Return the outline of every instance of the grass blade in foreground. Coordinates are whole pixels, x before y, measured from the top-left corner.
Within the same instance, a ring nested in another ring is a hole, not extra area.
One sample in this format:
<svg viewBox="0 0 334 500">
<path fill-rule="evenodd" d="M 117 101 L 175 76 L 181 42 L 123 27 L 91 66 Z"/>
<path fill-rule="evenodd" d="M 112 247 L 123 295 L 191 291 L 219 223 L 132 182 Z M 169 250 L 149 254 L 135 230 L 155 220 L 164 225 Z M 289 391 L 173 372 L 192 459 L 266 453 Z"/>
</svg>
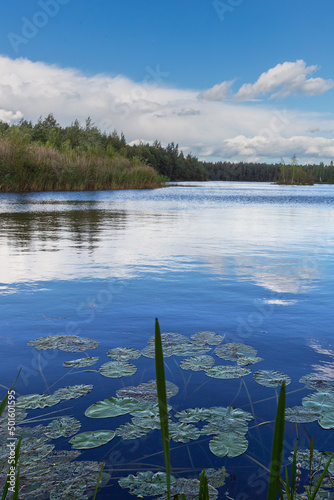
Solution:
<svg viewBox="0 0 334 500">
<path fill-rule="evenodd" d="M 99 474 L 96 487 L 93 499 L 94 500 L 96 499 L 96 494 L 97 496 L 98 489 L 102 474 L 105 464 L 105 461 L 103 461 Z"/>
<path fill-rule="evenodd" d="M 204 468 L 200 477 L 199 497 L 197 498 L 200 500 L 209 500 L 209 495 L 208 482 L 205 474 L 205 470 Z"/>
<path fill-rule="evenodd" d="M 14 464 L 10 464 L 12 465 L 10 466 L 15 468 L 15 485 L 12 500 L 15 500 L 19 498 L 18 496 L 19 486 L 19 481 L 20 467 L 17 467 L 18 462 L 21 443 L 22 439 L 22 435 L 21 435 L 15 449 Z M 12 487 L 12 486 L 11 482 L 12 478 L 11 474 L 8 472 L 8 473 L 1 500 L 5 500 L 10 486 Z"/>
<path fill-rule="evenodd" d="M 282 498 L 280 484 L 280 475 L 283 451 L 285 415 L 285 381 L 283 381 L 281 388 L 277 409 L 273 443 L 269 479 L 268 500 L 276 500 L 278 491 L 280 493 L 280 497 Z"/>
<path fill-rule="evenodd" d="M 171 482 L 170 454 L 169 445 L 168 415 L 167 404 L 166 391 L 165 376 L 163 355 L 161 339 L 161 334 L 158 320 L 156 318 L 155 323 L 155 363 L 156 369 L 157 389 L 159 412 L 163 448 L 165 465 L 167 482 L 167 498 L 170 500 L 171 496 L 170 488 Z"/>
</svg>

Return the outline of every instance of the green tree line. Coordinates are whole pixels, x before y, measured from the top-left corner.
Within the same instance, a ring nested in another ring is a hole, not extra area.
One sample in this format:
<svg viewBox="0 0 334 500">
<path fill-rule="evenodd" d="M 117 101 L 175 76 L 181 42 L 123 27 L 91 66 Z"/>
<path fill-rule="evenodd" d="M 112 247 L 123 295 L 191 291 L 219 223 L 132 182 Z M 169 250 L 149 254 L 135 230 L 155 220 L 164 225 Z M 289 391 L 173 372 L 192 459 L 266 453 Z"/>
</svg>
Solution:
<svg viewBox="0 0 334 500">
<path fill-rule="evenodd" d="M 285 165 L 283 161 L 275 164 L 244 162 L 203 162 L 191 154 L 186 155 L 179 149 L 178 145 L 172 142 L 164 147 L 157 140 L 153 144 L 143 143 L 135 145 L 128 145 L 123 133 L 119 135 L 116 130 L 112 132 L 103 132 L 88 117 L 83 127 L 76 119 L 70 126 L 63 127 L 58 123 L 52 113 L 45 118 L 40 118 L 36 124 L 23 119 L 16 125 L 10 125 L 0 121 L 0 138 L 19 136 L 25 145 L 34 144 L 57 151 L 61 154 L 83 155 L 87 158 L 93 158 L 126 159 L 131 166 L 145 165 L 154 169 L 159 174 L 172 181 L 204 181 L 209 180 L 263 182 L 276 182 L 282 184 L 297 184 L 334 183 L 334 169 L 333 162 L 327 166 L 322 163 L 318 165 L 299 165 L 296 156 L 292 158 L 290 163 Z"/>
</svg>

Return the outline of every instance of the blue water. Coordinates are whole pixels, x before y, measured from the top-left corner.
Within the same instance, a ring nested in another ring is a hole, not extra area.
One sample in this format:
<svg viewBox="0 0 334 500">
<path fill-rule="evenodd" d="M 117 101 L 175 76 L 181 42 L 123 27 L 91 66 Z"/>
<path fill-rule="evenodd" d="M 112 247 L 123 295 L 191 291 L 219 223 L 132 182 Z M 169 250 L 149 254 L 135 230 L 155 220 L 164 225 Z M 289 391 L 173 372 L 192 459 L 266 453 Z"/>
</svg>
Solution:
<svg viewBox="0 0 334 500">
<path fill-rule="evenodd" d="M 262 183 L 205 183 L 185 183 L 159 190 L 67 193 L 0 194 L 0 250 L 1 268 L 0 285 L 1 385 L 9 386 L 22 366 L 22 372 L 16 387 L 19 394 L 52 392 L 60 387 L 82 383 L 94 383 L 94 390 L 82 399 L 66 402 L 67 411 L 81 420 L 84 430 L 115 428 L 126 420 L 123 416 L 103 422 L 84 418 L 83 411 L 94 402 L 115 395 L 117 389 L 151 380 L 154 376 L 154 361 L 143 357 L 134 362 L 138 368 L 136 375 L 120 379 L 107 379 L 96 373 L 74 373 L 63 367 L 63 361 L 82 357 L 81 353 L 68 353 L 57 351 L 38 351 L 26 345 L 31 339 L 56 334 L 76 334 L 100 340 L 99 348 L 87 354 L 100 357 L 98 367 L 109 360 L 105 352 L 113 347 L 126 346 L 142 349 L 153 334 L 154 318 L 158 316 L 162 331 L 178 332 L 190 337 L 195 332 L 208 330 L 225 335 L 225 342 L 243 342 L 257 349 L 263 361 L 251 367 L 252 371 L 272 369 L 287 373 L 292 379 L 286 406 L 300 405 L 302 397 L 310 393 L 298 381 L 301 376 L 311 372 L 334 378 L 333 284 L 334 280 L 334 186 L 279 186 Z M 276 390 L 260 386 L 250 375 L 241 380 L 216 380 L 204 376 L 204 372 L 195 373 L 179 369 L 175 362 L 183 358 L 167 358 L 167 378 L 180 386 L 180 393 L 169 401 L 176 410 L 201 406 L 231 405 L 255 412 L 257 421 L 249 426 L 275 418 Z M 225 467 L 234 477 L 220 492 L 223 499 L 227 490 L 232 498 L 265 498 L 265 478 L 258 478 L 262 473 L 249 457 L 253 456 L 268 466 L 273 424 L 250 429 L 248 456 L 218 458 L 209 451 L 207 439 L 187 445 L 172 444 L 172 466 L 186 469 L 184 476 L 196 476 L 203 467 Z M 83 453 L 81 459 L 106 459 L 113 484 L 97 498 L 134 498 L 118 487 L 116 478 L 164 462 L 159 450 L 158 431 L 154 433 L 139 440 L 123 442 L 118 438 L 101 448 Z M 317 423 L 306 426 L 315 436 L 319 449 L 333 449 L 332 431 L 323 431 Z M 288 423 L 285 450 L 286 459 L 293 446 L 296 428 Z M 68 440 L 55 440 L 57 449 L 69 449 Z"/>
</svg>

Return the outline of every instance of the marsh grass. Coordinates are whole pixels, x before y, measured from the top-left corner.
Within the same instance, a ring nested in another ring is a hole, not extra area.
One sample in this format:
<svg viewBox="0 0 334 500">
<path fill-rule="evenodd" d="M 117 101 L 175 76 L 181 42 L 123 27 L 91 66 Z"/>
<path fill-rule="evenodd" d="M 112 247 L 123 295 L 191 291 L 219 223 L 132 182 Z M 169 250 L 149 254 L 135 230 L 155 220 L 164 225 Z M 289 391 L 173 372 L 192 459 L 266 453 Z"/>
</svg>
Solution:
<svg viewBox="0 0 334 500">
<path fill-rule="evenodd" d="M 29 143 L 22 134 L 0 138 L 0 191 L 7 192 L 54 191 L 64 191 L 71 190 L 75 191 L 92 190 L 125 189 L 147 189 L 160 187 L 165 183 L 165 178 L 157 173 L 152 167 L 139 163 L 137 159 L 133 162 L 126 158 L 116 155 L 106 155 L 100 156 L 86 152 L 80 152 L 70 149 L 59 151 L 54 148 L 36 143 Z"/>
</svg>

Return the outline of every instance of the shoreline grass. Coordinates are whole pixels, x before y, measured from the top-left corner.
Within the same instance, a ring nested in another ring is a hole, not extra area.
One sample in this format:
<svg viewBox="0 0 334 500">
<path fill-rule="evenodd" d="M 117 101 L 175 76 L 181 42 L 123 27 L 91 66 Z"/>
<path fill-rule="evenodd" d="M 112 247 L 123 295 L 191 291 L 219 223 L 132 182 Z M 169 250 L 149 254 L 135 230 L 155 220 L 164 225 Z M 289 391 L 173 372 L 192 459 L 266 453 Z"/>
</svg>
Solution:
<svg viewBox="0 0 334 500">
<path fill-rule="evenodd" d="M 151 167 L 118 155 L 108 156 L 93 155 L 86 152 L 80 152 L 70 149 L 66 151 L 59 151 L 55 148 L 34 143 L 25 143 L 22 137 L 10 138 L 0 138 L 0 192 L 65 191 L 105 190 L 126 189 L 152 189 L 164 186 L 166 179 Z"/>
</svg>

